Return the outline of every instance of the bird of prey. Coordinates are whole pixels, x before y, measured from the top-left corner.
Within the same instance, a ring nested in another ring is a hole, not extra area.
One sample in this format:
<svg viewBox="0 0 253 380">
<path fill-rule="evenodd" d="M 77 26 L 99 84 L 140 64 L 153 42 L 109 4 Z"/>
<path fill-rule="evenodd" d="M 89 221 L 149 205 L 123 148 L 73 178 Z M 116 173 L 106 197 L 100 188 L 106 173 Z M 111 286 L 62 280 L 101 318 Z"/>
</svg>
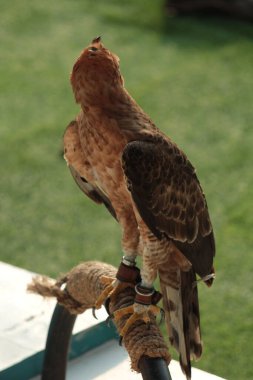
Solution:
<svg viewBox="0 0 253 380">
<path fill-rule="evenodd" d="M 150 313 L 157 314 L 157 304 L 159 297 L 153 286 L 155 279 L 159 278 L 166 324 L 170 341 L 180 354 L 181 367 L 187 378 L 191 377 L 191 359 L 201 357 L 202 348 L 197 287 L 197 277 L 211 287 L 214 276 L 213 260 L 215 253 L 215 245 L 213 231 L 204 194 L 194 168 L 184 153 L 170 138 L 163 134 L 127 91 L 119 67 L 119 58 L 103 45 L 100 37 L 96 37 L 81 53 L 74 65 L 71 75 L 71 83 L 76 102 L 80 105 L 80 112 L 74 121 L 69 124 L 64 135 L 64 155 L 71 173 L 81 190 L 96 203 L 104 204 L 111 214 L 118 222 L 122 231 L 122 246 L 123 256 L 115 279 L 105 278 L 106 288 L 96 305 L 97 308 L 118 289 L 131 284 L 135 287 L 136 294 L 134 304 L 126 310 L 119 310 L 120 315 L 127 313 L 131 315 L 121 333 L 123 337 L 130 325 L 137 319 L 149 320 Z M 136 266 L 137 254 L 143 258 L 140 272 Z"/>
</svg>

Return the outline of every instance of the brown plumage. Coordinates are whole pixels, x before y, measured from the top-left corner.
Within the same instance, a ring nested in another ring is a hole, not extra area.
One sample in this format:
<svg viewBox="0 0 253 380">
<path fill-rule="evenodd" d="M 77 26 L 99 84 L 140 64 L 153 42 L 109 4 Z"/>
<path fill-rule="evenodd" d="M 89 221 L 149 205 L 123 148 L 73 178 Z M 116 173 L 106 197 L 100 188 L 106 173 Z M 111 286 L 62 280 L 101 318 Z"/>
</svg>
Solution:
<svg viewBox="0 0 253 380">
<path fill-rule="evenodd" d="M 70 123 L 64 135 L 65 156 L 71 172 L 79 187 L 95 202 L 104 204 L 110 212 L 118 221 L 122 229 L 122 249 L 125 255 L 134 257 L 139 253 L 142 257 L 142 283 L 151 288 L 155 278 L 159 275 L 169 337 L 172 345 L 179 351 L 181 366 L 187 377 L 191 376 L 190 358 L 199 358 L 202 351 L 199 321 L 199 312 L 196 279 L 196 273 L 210 286 L 213 280 L 213 259 L 215 252 L 214 236 L 205 198 L 194 168 L 185 155 L 172 141 L 161 132 L 127 92 L 119 68 L 119 58 L 102 45 L 100 38 L 96 38 L 81 54 L 74 66 L 71 76 L 71 82 L 76 101 L 80 104 L 81 110 L 75 121 Z"/>
</svg>

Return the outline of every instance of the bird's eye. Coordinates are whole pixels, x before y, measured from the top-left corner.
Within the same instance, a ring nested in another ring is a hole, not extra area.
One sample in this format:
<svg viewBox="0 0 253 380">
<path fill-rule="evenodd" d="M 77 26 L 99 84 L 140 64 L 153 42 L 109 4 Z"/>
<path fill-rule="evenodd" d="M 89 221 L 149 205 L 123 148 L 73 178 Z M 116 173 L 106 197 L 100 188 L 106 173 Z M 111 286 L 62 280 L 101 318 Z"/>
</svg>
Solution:
<svg viewBox="0 0 253 380">
<path fill-rule="evenodd" d="M 94 52 L 98 50 L 96 47 L 93 46 L 88 49 L 88 50 Z"/>
</svg>

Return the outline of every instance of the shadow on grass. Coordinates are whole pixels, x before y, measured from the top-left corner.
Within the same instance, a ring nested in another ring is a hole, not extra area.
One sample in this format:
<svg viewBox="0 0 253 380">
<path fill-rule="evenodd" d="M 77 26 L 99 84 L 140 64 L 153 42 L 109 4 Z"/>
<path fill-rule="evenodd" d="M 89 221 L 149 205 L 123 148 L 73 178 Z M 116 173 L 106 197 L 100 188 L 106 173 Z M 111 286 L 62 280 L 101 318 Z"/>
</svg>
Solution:
<svg viewBox="0 0 253 380">
<path fill-rule="evenodd" d="M 214 49 L 222 45 L 233 43 L 240 41 L 246 41 L 252 43 L 253 41 L 253 26 L 248 23 L 228 18 L 229 17 L 209 16 L 178 16 L 173 18 L 164 16 L 163 23 L 162 33 L 166 41 L 172 40 L 184 48 L 191 48 L 193 47 L 207 49 Z"/>
<path fill-rule="evenodd" d="M 223 15 L 215 14 L 203 14 L 172 16 L 168 15 L 163 2 L 157 2 L 157 7 L 155 11 L 153 5 L 150 7 L 147 1 L 133 3 L 128 7 L 127 12 L 124 12 L 124 0 L 119 8 L 118 3 L 111 2 L 111 7 L 102 9 L 100 17 L 107 23 L 116 25 L 136 28 L 136 32 L 139 29 L 146 30 L 150 33 L 151 31 L 161 35 L 165 42 L 172 42 L 177 44 L 186 49 L 198 48 L 205 49 L 214 49 L 221 45 L 233 43 L 237 41 L 242 41 L 253 42 L 253 24 Z"/>
</svg>

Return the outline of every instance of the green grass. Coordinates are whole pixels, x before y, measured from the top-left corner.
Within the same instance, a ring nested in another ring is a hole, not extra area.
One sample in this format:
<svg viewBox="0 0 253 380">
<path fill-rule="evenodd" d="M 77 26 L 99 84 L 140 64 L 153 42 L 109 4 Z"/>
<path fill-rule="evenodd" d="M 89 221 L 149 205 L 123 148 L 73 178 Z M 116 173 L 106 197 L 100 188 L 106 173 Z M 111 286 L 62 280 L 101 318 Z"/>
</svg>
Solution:
<svg viewBox="0 0 253 380">
<path fill-rule="evenodd" d="M 200 285 L 203 336 L 205 351 L 199 367 L 229 379 L 253 379 L 252 353 L 253 349 L 253 328 L 252 277 L 253 215 L 252 210 L 253 188 L 253 125 L 253 30 L 252 25 L 226 19 L 182 18 L 166 18 L 162 11 L 163 1 L 94 1 L 29 1 L 15 0 L 11 2 L 2 0 L 0 24 L 1 51 L 0 70 L 1 211 L 0 216 L 1 260 L 38 272 L 54 276 L 66 271 L 81 261 L 96 258 L 117 265 L 120 259 L 120 231 L 117 224 L 104 209 L 93 204 L 78 190 L 61 156 L 62 135 L 66 125 L 78 113 L 69 84 L 69 74 L 74 61 L 83 47 L 95 36 L 102 34 L 104 43 L 121 57 L 121 68 L 128 90 L 162 130 L 168 134 L 183 148 L 196 167 L 207 197 L 216 235 L 217 251 L 217 279 L 212 289 L 207 289 Z"/>
</svg>

